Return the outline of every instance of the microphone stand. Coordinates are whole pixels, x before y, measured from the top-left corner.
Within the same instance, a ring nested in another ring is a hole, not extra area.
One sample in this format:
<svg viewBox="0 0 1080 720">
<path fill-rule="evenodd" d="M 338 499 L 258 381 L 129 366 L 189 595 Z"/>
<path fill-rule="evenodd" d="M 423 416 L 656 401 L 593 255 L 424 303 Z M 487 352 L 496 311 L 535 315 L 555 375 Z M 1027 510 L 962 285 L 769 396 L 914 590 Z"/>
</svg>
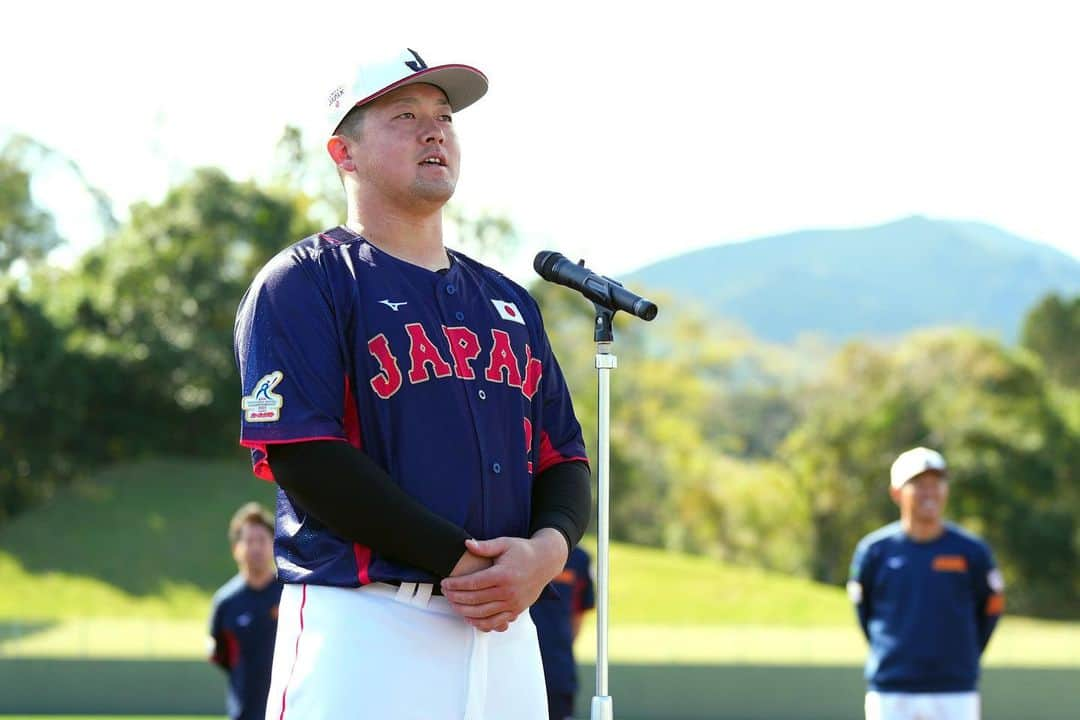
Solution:
<svg viewBox="0 0 1080 720">
<path fill-rule="evenodd" d="M 608 693 L 608 641 L 609 529 L 610 381 L 610 372 L 617 367 L 617 358 L 610 350 L 614 340 L 612 322 L 615 312 L 594 302 L 596 313 L 594 329 L 594 339 L 597 345 L 595 360 L 598 377 L 598 443 L 597 447 L 598 507 L 597 548 L 597 580 L 598 590 L 597 619 L 596 693 L 592 699 L 591 710 L 591 720 L 613 720 L 613 699 Z"/>
<path fill-rule="evenodd" d="M 576 290 L 592 301 L 595 309 L 594 338 L 597 345 L 595 364 L 598 375 L 598 413 L 597 476 L 598 480 L 597 573 L 598 598 L 597 615 L 596 691 L 591 704 L 591 720 L 613 720 L 613 701 L 608 692 L 609 567 L 610 459 L 610 374 L 617 366 L 617 357 L 610 351 L 613 340 L 613 318 L 617 310 L 611 308 L 621 308 L 645 321 L 651 321 L 659 311 L 655 304 L 626 290 L 619 282 L 603 276 L 598 276 L 586 269 L 582 260 L 575 266 L 563 256 L 546 250 L 536 256 L 533 267 L 543 279 Z"/>
</svg>

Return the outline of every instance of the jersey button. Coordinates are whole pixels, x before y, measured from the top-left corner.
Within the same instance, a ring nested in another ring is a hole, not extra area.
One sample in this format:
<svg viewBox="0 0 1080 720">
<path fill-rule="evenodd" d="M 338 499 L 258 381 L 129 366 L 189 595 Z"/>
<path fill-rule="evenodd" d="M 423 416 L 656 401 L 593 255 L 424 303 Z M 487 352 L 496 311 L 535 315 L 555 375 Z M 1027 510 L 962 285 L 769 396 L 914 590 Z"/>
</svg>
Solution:
<svg viewBox="0 0 1080 720">
<path fill-rule="evenodd" d="M 497 462 L 492 465 L 492 469 L 495 474 L 500 474 L 501 472 L 501 465 Z"/>
<path fill-rule="evenodd" d="M 463 321 L 464 319 L 464 313 L 459 311 L 455 313 L 455 318 L 459 321 Z"/>
<path fill-rule="evenodd" d="M 486 392 L 483 390 L 479 390 L 478 393 L 478 397 L 482 400 L 486 399 Z"/>
<path fill-rule="evenodd" d="M 454 285 L 447 285 L 445 289 L 446 289 L 447 294 L 453 295 L 456 291 L 456 289 Z"/>
</svg>

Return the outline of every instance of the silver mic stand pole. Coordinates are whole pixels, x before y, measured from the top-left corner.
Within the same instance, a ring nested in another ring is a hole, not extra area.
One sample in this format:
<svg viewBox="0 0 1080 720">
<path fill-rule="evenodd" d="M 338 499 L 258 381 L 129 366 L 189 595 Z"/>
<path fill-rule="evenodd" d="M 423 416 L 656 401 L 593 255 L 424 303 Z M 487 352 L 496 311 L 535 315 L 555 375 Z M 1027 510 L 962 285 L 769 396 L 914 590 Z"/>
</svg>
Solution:
<svg viewBox="0 0 1080 720">
<path fill-rule="evenodd" d="M 597 548 L 597 584 L 598 588 L 597 621 L 596 689 L 591 706 L 591 720 L 613 720 L 613 699 L 608 693 L 608 619 L 609 587 L 609 467 L 610 445 L 609 427 L 610 417 L 610 372 L 617 367 L 617 357 L 610 352 L 613 339 L 612 320 L 615 312 L 595 303 L 596 315 L 594 333 L 597 349 L 595 361 L 598 377 L 598 443 L 597 447 L 598 507 Z"/>
</svg>

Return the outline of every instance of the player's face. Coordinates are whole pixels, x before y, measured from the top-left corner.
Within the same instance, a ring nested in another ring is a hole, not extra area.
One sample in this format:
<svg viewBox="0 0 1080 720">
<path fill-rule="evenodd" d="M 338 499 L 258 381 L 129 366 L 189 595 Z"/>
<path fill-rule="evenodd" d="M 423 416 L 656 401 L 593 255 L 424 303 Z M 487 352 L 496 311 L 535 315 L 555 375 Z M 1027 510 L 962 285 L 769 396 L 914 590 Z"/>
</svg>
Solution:
<svg viewBox="0 0 1080 720">
<path fill-rule="evenodd" d="M 453 195 L 459 172 L 460 152 L 452 121 L 452 111 L 442 90 L 429 84 L 415 84 L 394 90 L 367 106 L 360 135 L 350 146 L 359 175 L 367 190 L 373 191 L 395 204 L 412 205 L 418 201 L 440 207 Z"/>
<path fill-rule="evenodd" d="M 948 482 L 945 476 L 935 471 L 927 471 L 917 476 L 904 485 L 895 495 L 901 514 L 923 524 L 935 524 L 942 520 L 948 496 Z"/>
<path fill-rule="evenodd" d="M 254 522 L 248 522 L 243 525 L 238 539 L 233 549 L 233 554 L 239 568 L 243 571 L 259 575 L 271 570 L 273 566 L 273 536 L 265 526 Z"/>
</svg>

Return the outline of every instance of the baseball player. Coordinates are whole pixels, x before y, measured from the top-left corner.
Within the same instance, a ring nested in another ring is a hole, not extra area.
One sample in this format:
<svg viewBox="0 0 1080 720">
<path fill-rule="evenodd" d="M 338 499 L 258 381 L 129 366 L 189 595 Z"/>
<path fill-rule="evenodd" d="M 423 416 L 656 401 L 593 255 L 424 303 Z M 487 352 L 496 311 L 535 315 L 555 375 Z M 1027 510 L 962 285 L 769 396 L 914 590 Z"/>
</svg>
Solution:
<svg viewBox="0 0 1080 720">
<path fill-rule="evenodd" d="M 901 454 L 891 466 L 890 493 L 900 510 L 900 520 L 863 537 L 854 552 L 848 589 L 870 649 L 865 672 L 869 687 L 865 702 L 866 720 L 977 720 L 980 716 L 980 700 L 976 690 L 981 656 L 1004 608 L 1004 583 L 987 544 L 942 519 L 949 489 L 945 458 L 934 450 L 918 446 Z"/>
<path fill-rule="evenodd" d="M 264 717 L 270 680 L 279 604 L 282 586 L 276 578 L 273 557 L 274 520 L 271 514 L 259 504 L 253 502 L 242 505 L 231 518 L 228 535 L 239 573 L 214 594 L 210 625 L 210 660 L 225 670 L 228 676 L 226 711 L 231 720 L 260 720 Z"/>
<path fill-rule="evenodd" d="M 546 682 L 550 720 L 566 720 L 573 715 L 575 693 L 578 688 L 577 674 L 572 645 L 579 633 L 584 613 L 595 606 L 593 583 L 590 568 L 590 556 L 578 545 L 572 552 L 563 571 L 554 579 L 551 590 L 544 592 L 532 607 L 530 612 L 537 629 Z"/>
<path fill-rule="evenodd" d="M 559 572 L 584 531 L 591 502 L 585 449 L 564 378 L 549 345 L 537 305 L 524 289 L 497 272 L 443 245 L 442 208 L 455 190 L 461 156 L 453 116 L 486 93 L 487 77 L 467 64 L 430 65 L 412 49 L 362 65 L 350 81 L 330 91 L 327 150 L 342 180 L 347 202 L 347 222 L 285 248 L 260 271 L 241 302 L 234 331 L 243 386 L 241 444 L 251 449 L 255 474 L 278 483 L 276 559 L 283 590 L 267 718 L 546 719 L 545 689 L 535 628 L 526 610 Z"/>
</svg>

